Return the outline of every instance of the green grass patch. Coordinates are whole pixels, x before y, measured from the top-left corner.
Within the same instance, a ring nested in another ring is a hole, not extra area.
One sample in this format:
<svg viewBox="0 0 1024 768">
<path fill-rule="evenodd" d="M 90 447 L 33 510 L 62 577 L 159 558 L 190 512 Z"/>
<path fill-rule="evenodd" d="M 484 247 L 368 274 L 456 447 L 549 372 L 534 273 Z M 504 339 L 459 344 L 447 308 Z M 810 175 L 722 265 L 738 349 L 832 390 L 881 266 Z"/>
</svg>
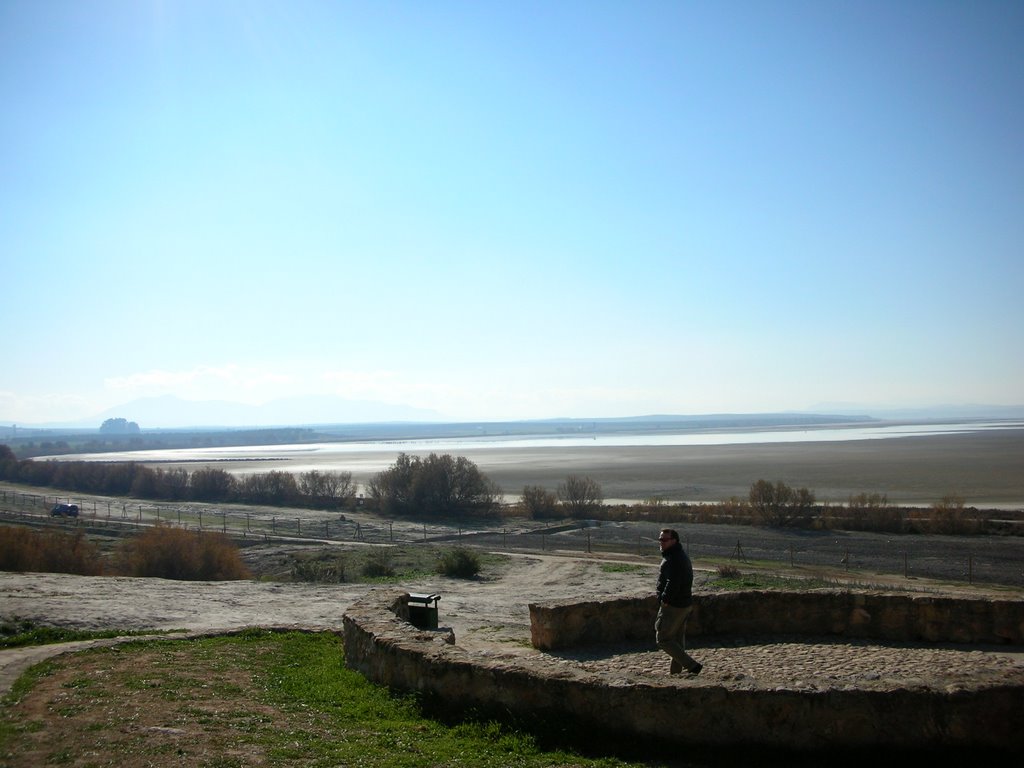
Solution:
<svg viewBox="0 0 1024 768">
<path fill-rule="evenodd" d="M 425 716 L 420 701 L 414 696 L 396 696 L 343 666 L 341 640 L 332 634 L 307 635 L 292 633 L 265 637 L 259 644 L 263 647 L 258 675 L 267 702 L 288 712 L 307 713 L 303 729 L 281 732 L 264 731 L 262 737 L 271 754 L 284 761 L 302 759 L 305 766 L 359 765 L 364 766 L 471 766 L 480 768 L 514 766 L 638 766 L 611 758 L 586 758 L 562 749 L 543 749 L 532 734 L 493 720 L 447 723 Z"/>
<path fill-rule="evenodd" d="M 109 708 L 109 693 L 133 699 L 131 692 L 157 689 L 158 700 L 150 695 L 146 710 L 161 722 L 200 725 L 202 744 L 181 743 L 179 759 L 187 760 L 227 744 L 267 766 L 414 768 L 440 766 L 483 768 L 574 766 L 581 768 L 637 768 L 654 763 L 628 762 L 601 754 L 587 756 L 544 733 L 499 719 L 435 716 L 415 695 L 396 695 L 344 666 L 342 639 L 335 634 L 249 630 L 238 635 L 184 640 L 135 640 L 113 648 L 94 649 L 38 664 L 21 677 L 0 711 L 0 756 L 16 754 L 26 739 L 46 738 L 49 729 L 75 728 L 74 722 L 35 719 L 32 734 L 20 704 L 41 678 L 67 674 L 66 697 L 69 717 L 81 717 L 92 725 L 79 731 L 75 749 L 90 749 L 104 762 L 116 759 L 121 750 L 161 757 L 155 750 L 169 748 L 125 728 Z M 48 761 L 60 763 L 69 752 L 58 729 Z M 83 669 L 95 670 L 99 655 L 111 660 L 102 664 L 102 675 L 91 672 L 91 685 L 85 685 Z M 162 668 L 164 660 L 177 660 L 179 672 Z M 230 670 L 232 685 L 222 678 L 224 670 Z M 164 692 L 176 694 L 168 700 L 159 695 Z"/>
<path fill-rule="evenodd" d="M 88 631 L 38 625 L 29 620 L 13 618 L 0 623 L 0 649 L 98 639 L 103 639 L 116 637 L 164 634 L 155 630 L 132 631 L 120 630 L 112 630 Z"/>
<path fill-rule="evenodd" d="M 636 564 L 628 563 L 601 563 L 600 570 L 605 573 L 635 573 L 649 571 L 653 567 Z"/>
<path fill-rule="evenodd" d="M 788 577 L 766 574 L 734 572 L 728 575 L 715 577 L 707 583 L 717 588 L 728 590 L 744 590 L 753 589 L 776 590 L 804 590 L 834 587 L 836 583 L 821 579 Z"/>
</svg>

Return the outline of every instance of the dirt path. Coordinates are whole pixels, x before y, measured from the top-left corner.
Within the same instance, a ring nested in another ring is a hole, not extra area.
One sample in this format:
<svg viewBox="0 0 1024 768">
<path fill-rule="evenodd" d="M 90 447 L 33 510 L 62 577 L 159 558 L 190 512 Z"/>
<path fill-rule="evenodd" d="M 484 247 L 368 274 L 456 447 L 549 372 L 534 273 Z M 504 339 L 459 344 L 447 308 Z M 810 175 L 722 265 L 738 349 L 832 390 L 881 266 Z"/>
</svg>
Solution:
<svg viewBox="0 0 1024 768">
<path fill-rule="evenodd" d="M 230 631 L 252 626 L 292 627 L 317 630 L 340 630 L 343 614 L 352 601 L 374 588 L 367 585 L 328 585 L 256 582 L 186 582 L 152 578 L 88 577 L 60 574 L 0 573 L 0 616 L 83 630 L 166 631 L 200 634 Z M 653 570 L 608 574 L 601 571 L 599 561 L 540 555 L 516 555 L 500 577 L 469 581 L 440 577 L 395 586 L 411 591 L 440 593 L 441 624 L 452 627 L 460 640 L 480 645 L 518 643 L 524 647 L 529 638 L 529 602 L 557 599 L 593 599 L 612 594 L 630 594 L 650 588 Z M 0 651 L 0 692 L 4 691 L 28 667 L 56 653 L 78 650 L 100 641 Z"/>
</svg>

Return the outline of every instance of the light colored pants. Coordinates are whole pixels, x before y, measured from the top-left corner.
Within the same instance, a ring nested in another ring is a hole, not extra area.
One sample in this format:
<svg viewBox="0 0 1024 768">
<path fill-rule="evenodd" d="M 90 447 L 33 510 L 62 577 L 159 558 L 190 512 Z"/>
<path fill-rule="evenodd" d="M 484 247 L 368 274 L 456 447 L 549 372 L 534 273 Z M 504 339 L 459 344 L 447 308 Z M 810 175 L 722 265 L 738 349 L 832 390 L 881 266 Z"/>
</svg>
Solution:
<svg viewBox="0 0 1024 768">
<path fill-rule="evenodd" d="M 658 647 L 672 658 L 670 671 L 677 673 L 683 669 L 692 670 L 699 667 L 697 662 L 685 652 L 685 633 L 687 621 L 693 606 L 678 607 L 662 604 L 659 609 L 655 625 L 656 640 Z"/>
</svg>

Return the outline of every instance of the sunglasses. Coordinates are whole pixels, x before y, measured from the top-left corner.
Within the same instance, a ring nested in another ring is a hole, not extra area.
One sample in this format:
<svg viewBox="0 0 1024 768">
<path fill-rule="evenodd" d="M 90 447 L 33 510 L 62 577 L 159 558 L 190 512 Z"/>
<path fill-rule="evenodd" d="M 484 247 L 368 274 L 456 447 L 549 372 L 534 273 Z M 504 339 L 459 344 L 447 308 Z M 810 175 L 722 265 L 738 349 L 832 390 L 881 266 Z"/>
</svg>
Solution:
<svg viewBox="0 0 1024 768">
<path fill-rule="evenodd" d="M 671 541 L 674 539 L 670 538 L 659 538 L 658 541 L 660 542 Z"/>
</svg>

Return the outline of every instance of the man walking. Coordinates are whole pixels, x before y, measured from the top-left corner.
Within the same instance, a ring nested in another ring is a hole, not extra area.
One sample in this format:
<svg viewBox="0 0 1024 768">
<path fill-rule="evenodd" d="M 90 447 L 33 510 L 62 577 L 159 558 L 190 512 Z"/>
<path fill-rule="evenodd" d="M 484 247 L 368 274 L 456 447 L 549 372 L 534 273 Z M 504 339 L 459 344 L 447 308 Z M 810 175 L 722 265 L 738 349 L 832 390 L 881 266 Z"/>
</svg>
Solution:
<svg viewBox="0 0 1024 768">
<path fill-rule="evenodd" d="M 655 627 L 657 646 L 671 657 L 670 674 L 678 674 L 685 668 L 691 675 L 698 675 L 703 667 L 685 652 L 685 631 L 688 618 L 692 610 L 692 586 L 693 574 L 691 562 L 681 546 L 677 532 L 672 529 L 663 529 L 658 536 L 662 555 L 657 586 L 659 606 Z"/>
</svg>

